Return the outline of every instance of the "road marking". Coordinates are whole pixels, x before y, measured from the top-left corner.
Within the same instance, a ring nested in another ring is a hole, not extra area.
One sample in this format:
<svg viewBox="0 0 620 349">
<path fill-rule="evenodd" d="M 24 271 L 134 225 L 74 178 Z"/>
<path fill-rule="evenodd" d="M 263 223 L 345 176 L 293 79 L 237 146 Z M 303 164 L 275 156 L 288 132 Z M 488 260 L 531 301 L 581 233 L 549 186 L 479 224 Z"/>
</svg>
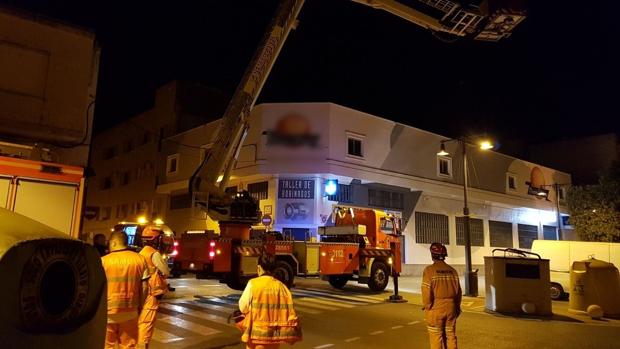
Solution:
<svg viewBox="0 0 620 349">
<path fill-rule="evenodd" d="M 217 330 L 206 326 L 201 325 L 176 317 L 167 316 L 163 316 L 159 318 L 158 317 L 158 321 L 164 322 L 181 328 L 194 333 L 204 336 L 220 333 L 221 332 Z"/>
<path fill-rule="evenodd" d="M 183 285 L 179 285 L 175 286 L 172 287 L 176 288 L 188 288 L 191 286 Z"/>
<path fill-rule="evenodd" d="M 223 323 L 227 323 L 227 318 L 222 317 L 215 315 L 203 312 L 190 309 L 181 305 L 176 305 L 164 303 L 161 303 L 160 306 L 167 309 L 177 312 L 208 320 Z"/>
<path fill-rule="evenodd" d="M 214 310 L 222 312 L 226 314 L 231 314 L 234 309 L 227 307 L 213 304 L 204 302 L 199 300 L 194 303 L 191 303 L 203 308 L 211 310 Z M 179 303 L 182 304 L 184 303 Z"/>
<path fill-rule="evenodd" d="M 210 285 L 206 284 L 208 285 L 197 285 L 200 287 L 221 287 L 224 285 L 216 284 Z"/>
<path fill-rule="evenodd" d="M 413 322 L 409 322 L 408 325 L 414 325 L 420 322 L 421 321 L 411 321 Z"/>
<path fill-rule="evenodd" d="M 401 325 L 397 325 L 399 326 L 394 326 L 390 328 L 392 329 L 399 329 L 405 327 Z"/>
<path fill-rule="evenodd" d="M 376 335 L 384 333 L 384 331 L 380 330 L 379 331 L 375 331 L 368 334 L 372 335 Z"/>
<path fill-rule="evenodd" d="M 471 307 L 474 303 L 473 301 L 463 301 L 462 300 L 461 305 L 467 307 Z"/>
<path fill-rule="evenodd" d="M 348 291 L 343 291 L 345 296 L 346 295 L 353 296 L 353 297 L 358 298 L 365 298 L 370 300 L 383 302 L 388 294 L 388 293 L 372 295 L 364 294 L 359 294 Z M 309 287 L 305 288 L 301 288 L 300 290 L 305 290 L 317 292 L 322 292 L 326 293 L 326 291 L 325 290 Z M 330 294 L 334 294 L 332 293 L 327 293 Z"/>
<path fill-rule="evenodd" d="M 335 294 L 318 291 L 309 290 L 307 289 L 302 290 L 297 290 L 293 291 L 293 294 L 301 294 L 312 297 L 317 296 L 322 296 L 347 302 L 355 304 L 367 304 L 370 302 L 353 297 Z"/>
<path fill-rule="evenodd" d="M 325 305 L 323 303 L 319 304 L 312 303 L 311 299 L 298 299 L 294 300 L 294 302 L 295 307 L 299 304 L 306 307 L 309 307 L 317 309 L 326 310 L 335 310 L 333 304 Z"/>
<path fill-rule="evenodd" d="M 332 307 L 351 308 L 355 307 L 355 305 L 353 305 L 345 303 L 339 303 L 335 301 L 331 300 L 327 300 L 321 297 L 316 297 L 318 298 L 308 298 L 304 299 L 303 303 L 310 302 L 317 303 L 327 305 Z"/>
<path fill-rule="evenodd" d="M 152 336 L 152 339 L 162 343 L 169 343 L 181 340 L 185 339 L 184 338 L 175 336 L 174 334 L 164 331 L 156 327 Z"/>
<path fill-rule="evenodd" d="M 311 308 L 305 306 L 301 306 L 297 304 L 294 304 L 294 309 L 299 312 L 313 314 L 319 314 L 323 312 L 320 310 L 311 309 Z"/>
<path fill-rule="evenodd" d="M 333 346 L 333 344 L 327 344 L 323 345 L 314 347 L 314 349 L 318 349 L 327 348 Z"/>
<path fill-rule="evenodd" d="M 343 341 L 347 342 L 351 342 L 361 339 L 361 337 L 354 337 L 352 338 L 350 338 Z"/>
</svg>

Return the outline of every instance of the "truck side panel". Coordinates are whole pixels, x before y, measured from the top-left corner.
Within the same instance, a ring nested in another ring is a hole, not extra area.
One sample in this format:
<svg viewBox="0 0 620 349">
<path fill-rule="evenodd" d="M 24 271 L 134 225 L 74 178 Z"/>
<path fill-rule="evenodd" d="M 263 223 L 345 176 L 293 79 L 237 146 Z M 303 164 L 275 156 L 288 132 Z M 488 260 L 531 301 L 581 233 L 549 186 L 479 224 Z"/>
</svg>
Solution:
<svg viewBox="0 0 620 349">
<path fill-rule="evenodd" d="M 320 270 L 322 275 L 353 274 L 353 272 L 359 269 L 359 244 L 343 243 L 322 243 L 320 247 Z"/>
</svg>

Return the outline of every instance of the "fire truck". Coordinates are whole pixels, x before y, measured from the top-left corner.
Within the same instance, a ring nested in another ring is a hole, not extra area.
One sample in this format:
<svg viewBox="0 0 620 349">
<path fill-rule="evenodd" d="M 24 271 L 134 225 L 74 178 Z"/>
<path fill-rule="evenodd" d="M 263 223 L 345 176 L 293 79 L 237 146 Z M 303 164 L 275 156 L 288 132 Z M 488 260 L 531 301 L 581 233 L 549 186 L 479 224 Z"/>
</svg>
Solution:
<svg viewBox="0 0 620 349">
<path fill-rule="evenodd" d="M 390 275 L 400 274 L 400 219 L 389 213 L 379 210 L 366 208 L 335 206 L 332 215 L 332 225 L 318 228 L 321 242 L 295 241 L 291 237 L 272 231 L 253 237 L 250 229 L 243 230 L 239 229 L 236 236 L 220 237 L 214 235 L 194 234 L 187 234 L 182 237 L 173 270 L 195 272 L 198 278 L 218 278 L 233 289 L 243 288 L 248 280 L 256 275 L 257 260 L 262 253 L 274 254 L 276 261 L 275 276 L 289 286 L 293 286 L 295 277 L 319 276 L 336 288 L 343 288 L 349 280 L 355 280 L 360 283 L 368 285 L 371 290 L 380 291 L 386 288 Z"/>
<path fill-rule="evenodd" d="M 282 0 L 272 21 L 239 84 L 220 122 L 215 142 L 190 179 L 189 189 L 194 207 L 199 207 L 212 219 L 218 222 L 221 232 L 216 238 L 203 234 L 198 236 L 182 235 L 175 270 L 195 270 L 198 277 L 218 277 L 232 288 L 241 288 L 247 278 L 255 274 L 257 257 L 262 253 L 274 254 L 278 260 L 277 274 L 287 285 L 292 285 L 294 275 L 321 275 L 336 287 L 343 287 L 348 280 L 355 278 L 377 291 L 386 287 L 390 273 L 397 274 L 400 270 L 399 244 L 398 237 L 400 230 L 394 220 L 386 218 L 373 209 L 339 208 L 335 210 L 334 226 L 320 228 L 322 239 L 320 243 L 290 241 L 278 232 L 268 232 L 250 240 L 253 225 L 259 222 L 261 217 L 258 202 L 246 192 L 231 194 L 225 191 L 248 130 L 250 113 L 289 33 L 297 25 L 297 17 L 303 5 L 304 0 Z M 442 40 L 451 41 L 464 37 L 487 41 L 498 41 L 509 36 L 514 28 L 526 17 L 521 1 L 509 0 L 452 1 L 448 0 L 411 0 L 404 2 L 389 0 L 352 0 L 358 3 L 390 13 L 426 29 Z"/>
</svg>

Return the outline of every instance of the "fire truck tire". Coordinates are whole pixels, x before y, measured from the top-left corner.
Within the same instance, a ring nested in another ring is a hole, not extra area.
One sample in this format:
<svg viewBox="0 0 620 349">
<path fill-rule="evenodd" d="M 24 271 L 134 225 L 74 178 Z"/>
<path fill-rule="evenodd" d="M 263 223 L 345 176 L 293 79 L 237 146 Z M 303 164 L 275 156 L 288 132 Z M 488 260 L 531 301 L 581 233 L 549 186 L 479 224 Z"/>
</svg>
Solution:
<svg viewBox="0 0 620 349">
<path fill-rule="evenodd" d="M 276 266 L 274 270 L 274 277 L 281 281 L 289 288 L 293 286 L 294 280 L 294 275 L 293 269 L 287 262 L 283 261 L 277 261 Z"/>
<path fill-rule="evenodd" d="M 331 286 L 337 289 L 343 289 L 344 287 L 347 283 L 349 279 L 349 277 L 348 276 L 336 275 L 332 275 L 331 277 L 330 275 L 328 281 Z"/>
<path fill-rule="evenodd" d="M 387 287 L 389 279 L 389 270 L 387 266 L 384 262 L 380 261 L 375 261 L 372 266 L 371 271 L 371 275 L 368 281 L 368 286 L 371 290 L 376 291 L 383 291 Z"/>
</svg>

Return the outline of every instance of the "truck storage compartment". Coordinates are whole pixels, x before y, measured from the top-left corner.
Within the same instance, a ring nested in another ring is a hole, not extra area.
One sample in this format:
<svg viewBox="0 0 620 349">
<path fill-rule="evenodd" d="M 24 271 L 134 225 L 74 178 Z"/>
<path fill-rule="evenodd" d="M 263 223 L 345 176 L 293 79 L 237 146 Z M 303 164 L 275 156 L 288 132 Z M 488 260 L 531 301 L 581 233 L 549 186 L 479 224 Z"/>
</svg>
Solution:
<svg viewBox="0 0 620 349">
<path fill-rule="evenodd" d="M 322 242 L 320 248 L 320 270 L 322 275 L 347 274 L 353 274 L 353 272 L 359 269 L 359 245 L 355 243 Z"/>
</svg>

